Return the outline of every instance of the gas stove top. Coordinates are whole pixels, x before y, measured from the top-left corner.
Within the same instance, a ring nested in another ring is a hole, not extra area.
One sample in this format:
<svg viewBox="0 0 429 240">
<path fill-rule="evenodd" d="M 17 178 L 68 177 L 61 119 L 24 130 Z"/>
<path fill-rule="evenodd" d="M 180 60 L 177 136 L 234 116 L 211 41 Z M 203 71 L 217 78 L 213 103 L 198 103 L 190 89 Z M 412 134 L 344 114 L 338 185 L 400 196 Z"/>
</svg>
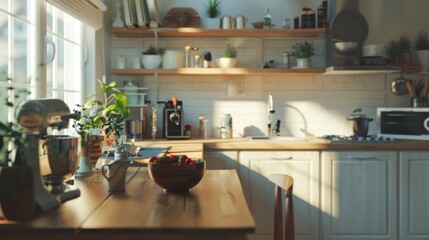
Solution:
<svg viewBox="0 0 429 240">
<path fill-rule="evenodd" d="M 362 142 L 366 143 L 371 142 L 378 142 L 376 143 L 383 142 L 393 142 L 397 140 L 391 137 L 386 137 L 374 135 L 370 135 L 365 137 L 359 136 L 351 136 L 331 135 L 325 135 L 321 138 L 323 138 L 332 142 Z"/>
</svg>

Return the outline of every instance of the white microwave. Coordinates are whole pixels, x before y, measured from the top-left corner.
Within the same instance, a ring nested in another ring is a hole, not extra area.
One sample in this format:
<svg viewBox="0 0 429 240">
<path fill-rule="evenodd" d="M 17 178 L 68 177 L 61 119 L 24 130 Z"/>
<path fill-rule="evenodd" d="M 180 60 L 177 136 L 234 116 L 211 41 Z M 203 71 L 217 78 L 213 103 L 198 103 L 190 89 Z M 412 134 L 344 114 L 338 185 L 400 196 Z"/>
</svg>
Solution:
<svg viewBox="0 0 429 240">
<path fill-rule="evenodd" d="M 385 137 L 391 137 L 397 139 L 424 140 L 429 140 L 429 108 L 377 108 L 378 135 Z"/>
</svg>

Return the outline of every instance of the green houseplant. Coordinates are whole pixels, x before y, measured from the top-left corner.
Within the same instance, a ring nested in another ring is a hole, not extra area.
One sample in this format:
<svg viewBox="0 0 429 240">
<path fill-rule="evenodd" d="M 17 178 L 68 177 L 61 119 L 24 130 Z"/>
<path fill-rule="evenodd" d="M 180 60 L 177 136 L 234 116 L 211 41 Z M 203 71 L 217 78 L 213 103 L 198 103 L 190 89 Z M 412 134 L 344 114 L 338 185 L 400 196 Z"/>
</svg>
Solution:
<svg viewBox="0 0 429 240">
<path fill-rule="evenodd" d="M 80 168 L 77 173 L 77 176 L 87 176 L 92 170 L 101 152 L 100 142 L 104 140 L 104 145 L 108 146 L 112 146 L 118 150 L 122 149 L 123 142 L 121 140 L 124 128 L 124 121 L 129 116 L 130 112 L 127 101 L 126 94 L 116 87 L 116 82 L 113 81 L 108 84 L 104 83 L 100 80 L 97 80 L 99 83 L 102 90 L 102 101 L 94 98 L 101 94 L 92 94 L 86 99 L 93 99 L 88 101 L 82 106 L 77 106 L 81 109 L 75 110 L 75 113 L 81 114 L 81 118 L 73 124 L 76 131 L 81 137 L 81 144 L 83 151 Z M 92 152 L 96 154 L 92 160 L 91 158 L 91 147 L 97 147 L 99 151 L 92 149 Z"/>
<path fill-rule="evenodd" d="M 386 50 L 388 57 L 389 57 L 392 64 L 399 64 L 410 63 L 411 61 L 411 43 L 407 35 L 402 35 L 399 40 L 397 40 L 391 39 L 388 43 Z"/>
<path fill-rule="evenodd" d="M 165 52 L 165 49 L 163 48 L 158 48 L 151 45 L 141 54 L 143 54 L 142 59 L 142 63 L 144 67 L 144 68 L 151 69 L 156 69 L 160 67 L 162 62 L 162 56 Z"/>
<path fill-rule="evenodd" d="M 429 69 L 429 38 L 427 32 L 421 31 L 417 36 L 415 41 L 416 53 L 417 58 L 420 64 L 422 69 L 420 69 L 426 73 Z"/>
<path fill-rule="evenodd" d="M 236 49 L 233 45 L 229 43 L 226 47 L 223 54 L 223 57 L 217 59 L 217 63 L 218 67 L 225 68 L 231 68 L 236 66 L 237 62 L 238 62 L 236 58 L 237 54 L 237 50 Z"/>
<path fill-rule="evenodd" d="M 295 58 L 297 63 L 297 68 L 309 68 L 311 64 L 311 58 L 314 54 L 314 49 L 313 44 L 306 41 L 302 42 L 300 42 L 295 44 L 292 48 L 291 55 L 291 57 Z"/>
<path fill-rule="evenodd" d="M 121 145 L 120 139 L 124 129 L 124 121 L 129 116 L 130 112 L 127 101 L 126 94 L 115 86 L 117 82 L 113 81 L 107 84 L 102 82 L 101 80 L 96 80 L 98 81 L 103 92 L 102 95 L 102 102 L 96 99 L 90 100 L 83 105 L 86 106 L 95 106 L 95 111 L 96 113 L 89 117 L 83 118 L 85 122 L 76 123 L 76 127 L 83 131 L 84 134 L 88 133 L 87 129 L 98 128 L 106 137 L 113 135 L 116 137 L 114 145 Z M 97 96 L 99 94 L 94 94 L 87 97 L 90 98 Z"/>
<path fill-rule="evenodd" d="M 207 7 L 206 5 L 205 15 L 207 16 L 206 21 L 206 27 L 212 29 L 216 29 L 220 27 L 220 20 L 221 19 L 217 18 L 221 16 L 221 11 L 220 6 L 221 2 L 217 0 L 209 0 L 208 3 Z"/>
</svg>

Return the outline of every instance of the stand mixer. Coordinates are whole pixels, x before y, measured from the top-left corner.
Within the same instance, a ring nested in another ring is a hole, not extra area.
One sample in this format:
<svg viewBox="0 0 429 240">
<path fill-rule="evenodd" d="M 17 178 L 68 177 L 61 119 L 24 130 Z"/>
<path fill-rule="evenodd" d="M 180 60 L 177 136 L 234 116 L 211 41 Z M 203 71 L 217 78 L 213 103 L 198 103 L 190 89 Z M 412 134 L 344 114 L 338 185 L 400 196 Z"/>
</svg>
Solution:
<svg viewBox="0 0 429 240">
<path fill-rule="evenodd" d="M 26 143 L 26 145 L 17 151 L 25 156 L 17 159 L 24 159 L 25 163 L 22 162 L 17 164 L 31 166 L 33 174 L 36 205 L 36 212 L 44 212 L 57 207 L 62 203 L 66 201 L 80 196 L 80 190 L 73 183 L 70 179 L 76 171 L 79 163 L 80 151 L 79 136 L 55 135 L 47 135 L 48 130 L 60 130 L 68 128 L 70 118 L 78 119 L 77 114 L 71 114 L 68 106 L 62 101 L 58 99 L 36 99 L 34 100 L 28 100 L 18 106 L 17 113 L 17 121 L 22 126 Z M 40 145 L 46 151 L 50 169 L 44 174 L 41 168 L 41 164 L 42 157 L 39 153 Z"/>
</svg>

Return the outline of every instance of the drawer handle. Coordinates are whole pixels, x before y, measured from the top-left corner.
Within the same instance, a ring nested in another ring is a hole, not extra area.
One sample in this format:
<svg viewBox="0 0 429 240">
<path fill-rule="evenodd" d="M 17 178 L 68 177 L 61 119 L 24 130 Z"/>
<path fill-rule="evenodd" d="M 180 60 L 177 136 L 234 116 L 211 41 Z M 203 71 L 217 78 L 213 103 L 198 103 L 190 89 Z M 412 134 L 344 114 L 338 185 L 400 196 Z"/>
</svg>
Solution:
<svg viewBox="0 0 429 240">
<path fill-rule="evenodd" d="M 348 159 L 352 159 L 365 160 L 374 159 L 375 157 L 374 155 L 364 156 L 360 156 L 350 155 L 349 154 Z"/>
<path fill-rule="evenodd" d="M 275 156 L 268 156 L 269 159 L 276 160 L 291 160 L 294 158 L 291 156 L 287 157 Z"/>
</svg>

